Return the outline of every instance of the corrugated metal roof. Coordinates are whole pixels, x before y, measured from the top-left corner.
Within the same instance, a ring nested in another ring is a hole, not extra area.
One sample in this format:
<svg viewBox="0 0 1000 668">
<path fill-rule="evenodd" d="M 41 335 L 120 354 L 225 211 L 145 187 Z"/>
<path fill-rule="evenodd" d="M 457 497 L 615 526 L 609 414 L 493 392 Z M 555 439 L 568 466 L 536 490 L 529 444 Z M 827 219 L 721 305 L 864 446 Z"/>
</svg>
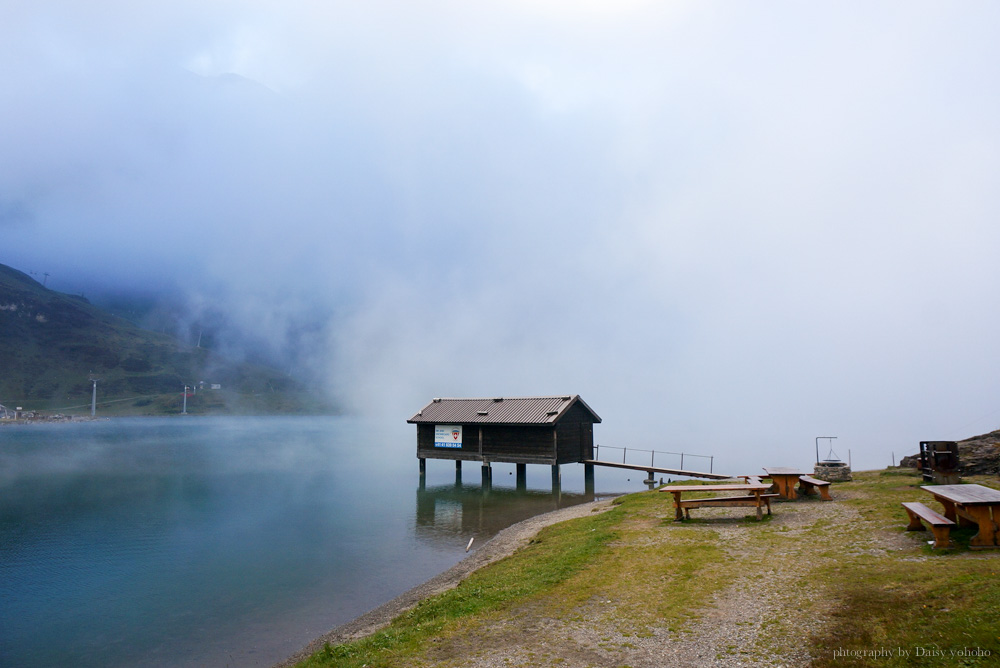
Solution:
<svg viewBox="0 0 1000 668">
<path fill-rule="evenodd" d="M 550 424 L 557 423 L 570 407 L 579 402 L 593 417 L 595 422 L 601 422 L 600 418 L 577 394 L 545 397 L 450 398 L 435 398 L 420 411 L 407 421 L 408 423 L 511 424 L 519 425 Z"/>
</svg>

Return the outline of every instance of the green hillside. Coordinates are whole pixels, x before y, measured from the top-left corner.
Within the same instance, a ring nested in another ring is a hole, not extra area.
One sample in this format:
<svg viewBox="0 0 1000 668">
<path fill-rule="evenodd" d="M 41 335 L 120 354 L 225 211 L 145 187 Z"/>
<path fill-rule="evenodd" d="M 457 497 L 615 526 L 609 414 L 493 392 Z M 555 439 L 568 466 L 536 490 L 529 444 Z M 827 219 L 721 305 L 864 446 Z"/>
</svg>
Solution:
<svg viewBox="0 0 1000 668">
<path fill-rule="evenodd" d="M 159 414 L 180 412 L 184 385 L 206 387 L 188 398 L 188 412 L 238 412 L 245 413 L 330 412 L 330 408 L 287 375 L 262 366 L 226 360 L 206 349 L 186 346 L 168 335 L 144 330 L 129 322 L 98 309 L 82 297 L 51 291 L 24 273 L 0 264 L 0 405 L 22 406 L 27 410 L 89 412 L 92 387 L 90 377 L 98 378 L 98 398 L 100 414 Z M 215 384 L 222 389 L 208 389 Z"/>
</svg>

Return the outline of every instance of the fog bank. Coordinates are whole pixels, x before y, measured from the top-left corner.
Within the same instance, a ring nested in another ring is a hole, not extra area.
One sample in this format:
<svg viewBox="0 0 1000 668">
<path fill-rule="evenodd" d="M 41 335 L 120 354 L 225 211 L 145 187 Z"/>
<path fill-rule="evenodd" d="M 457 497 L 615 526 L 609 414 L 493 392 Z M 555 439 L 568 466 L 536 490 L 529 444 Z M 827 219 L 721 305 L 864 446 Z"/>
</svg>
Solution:
<svg viewBox="0 0 1000 668">
<path fill-rule="evenodd" d="M 47 277 L 48 287 L 69 292 L 172 291 L 187 308 L 185 327 L 213 317 L 241 335 L 219 342 L 235 354 L 247 342 L 316 380 L 349 409 L 403 421 L 433 396 L 487 396 L 580 393 L 604 420 L 595 433 L 600 443 L 710 454 L 741 467 L 812 464 L 815 436 L 836 435 L 838 453 L 859 468 L 883 466 L 928 439 L 957 439 L 996 428 L 999 358 L 993 338 L 998 277 L 998 124 L 996 7 L 988 3 L 838 3 L 834 5 L 617 2 L 407 3 L 173 3 L 142 7 L 103 1 L 80 7 L 45 0 L 11 3 L 0 31 L 0 122 L 0 231 L 6 241 L 0 262 Z"/>
</svg>

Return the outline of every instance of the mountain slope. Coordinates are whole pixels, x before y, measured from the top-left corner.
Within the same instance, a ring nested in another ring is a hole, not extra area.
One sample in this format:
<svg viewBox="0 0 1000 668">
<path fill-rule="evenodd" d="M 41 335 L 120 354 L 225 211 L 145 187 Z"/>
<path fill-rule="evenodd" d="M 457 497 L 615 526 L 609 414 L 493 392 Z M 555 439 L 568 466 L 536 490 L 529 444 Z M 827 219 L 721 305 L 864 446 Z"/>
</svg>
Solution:
<svg viewBox="0 0 1000 668">
<path fill-rule="evenodd" d="M 214 405 L 213 410 L 236 410 L 235 401 L 261 395 L 282 395 L 280 412 L 303 410 L 294 400 L 289 405 L 288 396 L 301 394 L 304 390 L 286 374 L 260 366 L 226 360 L 202 348 L 185 346 L 168 335 L 144 330 L 125 320 L 109 314 L 90 304 L 85 298 L 51 291 L 25 274 L 0 263 L 0 404 L 38 409 L 53 409 L 89 402 L 91 394 L 91 377 L 97 377 L 100 402 L 133 399 L 138 406 L 152 406 L 150 412 L 171 412 L 167 405 L 179 404 L 184 385 L 193 386 L 200 383 L 222 385 L 223 393 L 203 392 L 200 399 L 191 398 L 192 407 Z M 161 394 L 170 401 L 155 403 Z M 267 406 L 267 402 L 249 402 Z"/>
</svg>

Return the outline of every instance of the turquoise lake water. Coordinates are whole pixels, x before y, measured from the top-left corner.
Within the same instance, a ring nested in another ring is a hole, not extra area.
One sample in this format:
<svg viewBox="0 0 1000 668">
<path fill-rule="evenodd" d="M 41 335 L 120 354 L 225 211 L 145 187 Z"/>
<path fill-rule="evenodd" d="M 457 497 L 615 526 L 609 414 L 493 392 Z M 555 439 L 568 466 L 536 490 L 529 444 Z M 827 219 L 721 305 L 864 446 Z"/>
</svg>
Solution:
<svg viewBox="0 0 1000 668">
<path fill-rule="evenodd" d="M 452 462 L 429 460 L 425 479 L 420 480 L 415 452 L 415 429 L 405 424 L 384 426 L 353 418 L 187 418 L 103 419 L 71 424 L 42 424 L 0 427 L 0 666 L 269 666 L 297 651 L 313 639 L 443 571 L 466 556 L 465 547 L 474 536 L 474 550 L 506 526 L 547 511 L 593 499 L 585 493 L 582 465 L 563 466 L 561 487 L 553 492 L 550 467 L 529 465 L 526 488 L 517 490 L 513 465 L 494 465 L 493 486 L 482 488 L 479 464 L 466 463 L 459 479 Z M 643 489 L 641 473 L 598 469 L 595 490 L 599 496 Z"/>
</svg>

